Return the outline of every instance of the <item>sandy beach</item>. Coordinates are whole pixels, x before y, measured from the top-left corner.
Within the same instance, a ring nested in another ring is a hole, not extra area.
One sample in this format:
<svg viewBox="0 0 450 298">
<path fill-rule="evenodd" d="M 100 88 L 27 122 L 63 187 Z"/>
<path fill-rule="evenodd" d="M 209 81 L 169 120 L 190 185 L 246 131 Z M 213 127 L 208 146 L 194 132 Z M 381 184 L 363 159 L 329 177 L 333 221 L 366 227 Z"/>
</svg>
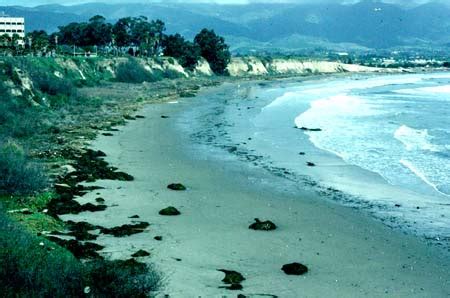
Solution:
<svg viewBox="0 0 450 298">
<path fill-rule="evenodd" d="M 196 104 L 190 98 L 174 103 L 152 104 L 138 112 L 146 118 L 130 122 L 112 137 L 100 136 L 91 146 L 105 152 L 108 163 L 134 176 L 135 182 L 96 181 L 95 185 L 105 187 L 77 199 L 81 203 L 94 202 L 96 198 L 103 197 L 108 207 L 105 211 L 61 216 L 65 220 L 84 221 L 106 227 L 112 227 L 132 222 L 131 216 L 138 215 L 140 221 L 150 222 L 150 226 L 145 232 L 123 238 L 101 235 L 96 242 L 107 247 L 100 253 L 111 258 L 127 258 L 141 248 L 152 254 L 140 260 L 154 264 L 165 274 L 165 286 L 160 294 L 172 297 L 235 297 L 240 294 L 250 297 L 445 297 L 450 295 L 450 258 L 417 238 L 389 228 L 363 213 L 320 198 L 317 194 L 297 188 L 285 179 L 232 157 L 216 159 L 198 153 L 192 148 L 189 135 L 181 131 L 175 121 L 189 105 Z M 242 282 L 243 290 L 234 292 L 221 287 L 225 286 L 221 281 L 225 275 L 217 269 L 236 270 L 247 279 Z M 298 262 L 308 266 L 310 272 L 301 276 L 288 276 L 281 269 L 283 264 Z M 278 228 L 273 231 L 255 231 L 248 228 L 255 218 L 274 221 Z M 175 206 L 182 215 L 170 217 L 158 215 L 158 211 L 169 206 Z M 184 183 L 188 189 L 182 192 L 167 190 L 167 184 Z M 203 96 L 224 91 L 219 88 L 202 91 Z M 154 236 L 162 236 L 162 241 L 155 240 Z"/>
</svg>

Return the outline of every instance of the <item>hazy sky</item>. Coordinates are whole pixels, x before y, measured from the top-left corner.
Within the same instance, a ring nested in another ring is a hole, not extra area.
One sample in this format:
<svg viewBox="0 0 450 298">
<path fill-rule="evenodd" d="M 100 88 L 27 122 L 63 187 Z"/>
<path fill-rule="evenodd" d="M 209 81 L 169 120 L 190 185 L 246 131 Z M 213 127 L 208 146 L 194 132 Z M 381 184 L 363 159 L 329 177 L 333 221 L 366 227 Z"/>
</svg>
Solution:
<svg viewBox="0 0 450 298">
<path fill-rule="evenodd" d="M 74 0 L 0 0 L 0 5 L 13 5 L 34 6 L 44 4 L 75 4 L 91 2 L 121 3 L 136 3 L 167 2 L 162 0 L 92 0 L 82 0 L 78 1 Z M 260 2 L 271 3 L 289 2 L 294 3 L 303 3 L 307 2 L 311 3 L 324 2 L 347 3 L 351 3 L 358 2 L 358 0 L 172 0 L 172 2 L 189 3 L 208 3 L 231 4 L 237 4 L 256 3 Z M 383 0 L 383 2 L 405 4 L 409 5 L 413 2 L 419 4 L 429 2 L 434 0 Z M 441 0 L 441 2 L 450 2 L 450 0 Z"/>
</svg>

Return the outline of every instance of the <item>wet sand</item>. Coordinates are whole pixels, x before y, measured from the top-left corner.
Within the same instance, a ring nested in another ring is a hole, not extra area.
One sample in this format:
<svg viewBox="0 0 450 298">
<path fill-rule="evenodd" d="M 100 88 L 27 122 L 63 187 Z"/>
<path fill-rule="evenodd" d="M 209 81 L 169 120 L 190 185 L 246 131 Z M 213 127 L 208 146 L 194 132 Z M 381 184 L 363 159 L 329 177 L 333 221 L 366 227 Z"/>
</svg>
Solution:
<svg viewBox="0 0 450 298">
<path fill-rule="evenodd" d="M 360 212 L 323 200 L 317 195 L 306 190 L 293 193 L 285 179 L 232 158 L 228 160 L 209 158 L 192 151 L 190 136 L 182 133 L 175 124 L 177 117 L 191 102 L 187 99 L 177 104 L 150 104 L 139 113 L 147 118 L 131 122 L 112 137 L 99 137 L 92 146 L 107 153 L 107 162 L 136 177 L 134 182 L 98 181 L 94 184 L 106 188 L 79 198 L 80 203 L 95 202 L 96 197 L 104 198 L 109 208 L 101 212 L 61 216 L 65 220 L 86 221 L 109 228 L 131 222 L 130 216 L 139 215 L 139 221 L 147 221 L 152 225 L 143 233 L 119 239 L 103 234 L 96 241 L 105 246 L 104 255 L 113 258 L 129 258 L 131 254 L 141 249 L 149 251 L 152 255 L 140 260 L 153 263 L 165 274 L 165 286 L 160 295 L 168 294 L 172 297 L 236 297 L 239 293 L 248 296 L 274 295 L 282 297 L 447 297 L 450 293 L 450 259 L 416 238 L 391 229 Z M 216 269 L 236 270 L 244 275 L 243 291 L 232 291 L 221 288 L 224 274 Z M 308 266 L 309 272 L 302 276 L 289 276 L 281 271 L 282 264 L 299 262 Z M 278 227 L 274 232 L 255 231 L 248 229 L 254 218 L 273 221 Z M 182 212 L 180 216 L 166 217 L 159 215 L 158 211 L 172 205 Z M 183 192 L 170 191 L 166 186 L 174 182 L 181 182 L 189 188 Z M 162 242 L 155 240 L 154 236 L 163 236 Z M 166 114 L 171 118 L 160 118 Z"/>
</svg>

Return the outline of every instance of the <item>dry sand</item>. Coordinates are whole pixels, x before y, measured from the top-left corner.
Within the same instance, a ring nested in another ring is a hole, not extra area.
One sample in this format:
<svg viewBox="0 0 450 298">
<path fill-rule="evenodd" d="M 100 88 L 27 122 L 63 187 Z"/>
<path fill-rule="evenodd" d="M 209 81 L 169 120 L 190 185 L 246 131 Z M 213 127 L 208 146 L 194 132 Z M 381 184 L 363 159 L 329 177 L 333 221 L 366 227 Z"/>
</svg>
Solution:
<svg viewBox="0 0 450 298">
<path fill-rule="evenodd" d="M 134 176 L 134 182 L 98 181 L 94 184 L 106 188 L 82 197 L 80 202 L 95 202 L 96 197 L 103 197 L 110 207 L 106 211 L 63 216 L 63 219 L 83 220 L 106 227 L 110 227 L 132 222 L 131 216 L 136 214 L 151 224 L 149 231 L 124 238 L 116 238 L 102 234 L 96 242 L 106 245 L 104 254 L 113 258 L 127 258 L 139 249 L 150 251 L 152 256 L 141 260 L 153 263 L 165 274 L 165 286 L 160 295 L 168 294 L 172 297 L 236 297 L 239 293 L 251 297 L 261 297 L 265 294 L 286 297 L 447 297 L 450 293 L 450 265 L 449 258 L 415 238 L 390 229 L 360 212 L 325 201 L 313 194 L 301 191 L 295 194 L 283 190 L 285 183 L 283 179 L 230 158 L 228 162 L 206 159 L 190 150 L 189 137 L 180 134 L 174 124 L 176 116 L 190 100 L 177 104 L 151 104 L 139 113 L 147 118 L 131 122 L 113 137 L 99 137 L 92 146 L 107 153 L 107 161 Z M 245 276 L 242 291 L 230 291 L 221 288 L 224 275 L 216 269 L 236 270 Z M 308 266 L 310 271 L 304 276 L 287 276 L 280 269 L 284 263 L 300 262 Z M 271 220 L 278 226 L 278 230 L 267 232 L 250 230 L 248 227 L 256 217 Z M 158 211 L 168 206 L 175 206 L 183 214 L 173 217 L 158 216 Z M 165 188 L 171 182 L 181 182 L 189 188 L 184 192 L 175 192 Z M 163 236 L 163 241 L 155 241 L 153 236 Z M 160 115 L 171 115 L 169 119 L 162 119 Z"/>
</svg>

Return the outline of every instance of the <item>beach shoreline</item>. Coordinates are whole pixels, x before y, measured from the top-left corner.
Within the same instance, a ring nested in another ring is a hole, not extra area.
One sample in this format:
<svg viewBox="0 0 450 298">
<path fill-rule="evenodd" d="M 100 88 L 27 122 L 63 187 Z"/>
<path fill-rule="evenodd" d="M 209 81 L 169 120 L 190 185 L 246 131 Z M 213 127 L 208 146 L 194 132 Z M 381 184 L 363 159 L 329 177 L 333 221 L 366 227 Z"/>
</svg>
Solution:
<svg viewBox="0 0 450 298">
<path fill-rule="evenodd" d="M 147 118 L 130 123 L 111 137 L 100 136 L 91 146 L 107 153 L 106 160 L 135 177 L 134 182 L 96 181 L 95 184 L 106 188 L 78 199 L 81 203 L 94 202 L 97 196 L 104 197 L 109 208 L 102 212 L 60 216 L 65 220 L 85 221 L 107 227 L 116 226 L 130 222 L 129 216 L 135 215 L 151 224 L 147 232 L 120 239 L 102 234 L 96 242 L 106 246 L 104 255 L 114 258 L 126 258 L 138 249 L 146 249 L 152 255 L 142 261 L 155 263 L 166 275 L 166 288 L 160 292 L 175 297 L 231 297 L 241 293 L 249 296 L 266 294 L 284 297 L 295 297 L 301 294 L 306 297 L 332 296 L 370 296 L 394 295 L 398 297 L 425 296 L 445 296 L 450 292 L 448 258 L 441 255 L 416 238 L 391 229 L 361 213 L 323 200 L 317 194 L 300 190 L 294 194 L 283 189 L 290 186 L 282 178 L 231 158 L 225 163 L 189 152 L 189 135 L 181 133 L 174 122 L 187 106 L 194 104 L 187 99 L 169 103 L 147 105 L 139 113 Z M 223 275 L 218 269 L 235 270 L 244 275 L 243 290 L 235 292 L 221 288 Z M 301 262 L 309 267 L 310 271 L 302 277 L 284 275 L 280 266 L 292 262 Z M 273 221 L 279 228 L 274 231 L 253 231 L 248 229 L 254 218 Z M 174 206 L 182 212 L 178 217 L 162 217 L 157 212 L 168 206 Z M 176 192 L 166 189 L 167 184 L 176 182 L 184 183 L 189 189 L 184 192 Z M 200 92 L 204 94 L 219 92 L 222 87 Z M 163 241 L 156 241 L 153 236 L 162 236 Z"/>
</svg>

